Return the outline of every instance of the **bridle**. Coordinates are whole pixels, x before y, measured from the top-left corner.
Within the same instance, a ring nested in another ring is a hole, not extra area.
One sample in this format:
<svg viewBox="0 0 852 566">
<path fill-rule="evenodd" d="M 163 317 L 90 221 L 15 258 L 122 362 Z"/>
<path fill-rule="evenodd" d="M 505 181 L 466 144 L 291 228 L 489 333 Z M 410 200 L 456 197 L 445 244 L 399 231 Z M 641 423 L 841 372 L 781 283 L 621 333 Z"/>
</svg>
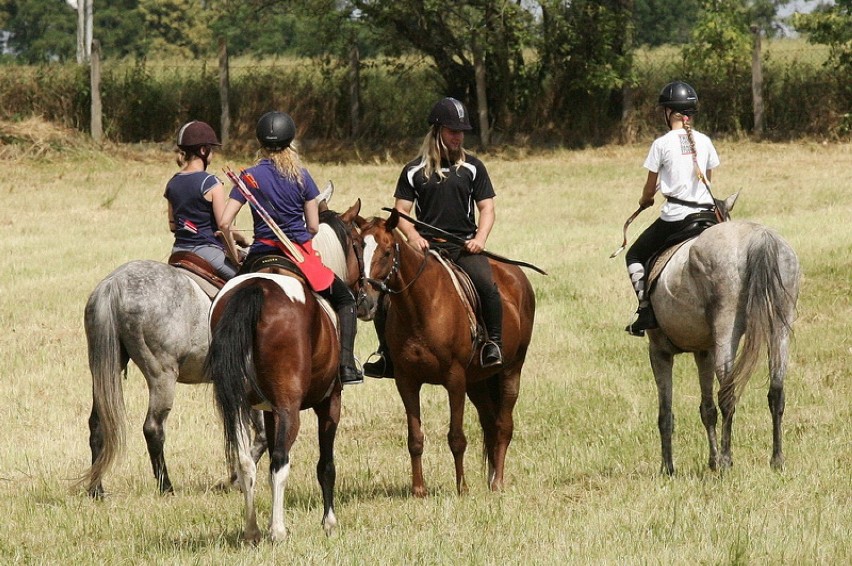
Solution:
<svg viewBox="0 0 852 566">
<path fill-rule="evenodd" d="M 391 268 L 386 276 L 381 280 L 365 277 L 365 281 L 375 287 L 382 293 L 390 294 L 394 295 L 402 293 L 414 284 L 424 271 L 428 257 L 428 251 L 424 252 L 423 260 L 415 276 L 406 284 L 402 288 L 397 290 L 392 289 L 387 285 L 390 281 L 400 270 L 400 246 L 399 242 L 394 242 L 392 264 Z"/>
</svg>

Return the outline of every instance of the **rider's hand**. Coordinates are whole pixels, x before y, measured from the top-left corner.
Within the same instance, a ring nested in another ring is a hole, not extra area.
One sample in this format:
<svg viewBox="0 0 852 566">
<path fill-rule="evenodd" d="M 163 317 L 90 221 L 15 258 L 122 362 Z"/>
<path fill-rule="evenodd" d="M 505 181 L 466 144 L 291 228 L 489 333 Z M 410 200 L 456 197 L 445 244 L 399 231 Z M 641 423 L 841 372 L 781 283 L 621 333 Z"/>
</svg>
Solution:
<svg viewBox="0 0 852 566">
<path fill-rule="evenodd" d="M 465 249 L 469 252 L 473 254 L 477 254 L 483 251 L 485 242 L 483 242 L 476 238 L 469 239 L 465 243 Z"/>
<path fill-rule="evenodd" d="M 417 236 L 409 242 L 411 246 L 420 251 L 427 251 L 430 247 L 429 241 L 419 236 Z"/>
</svg>

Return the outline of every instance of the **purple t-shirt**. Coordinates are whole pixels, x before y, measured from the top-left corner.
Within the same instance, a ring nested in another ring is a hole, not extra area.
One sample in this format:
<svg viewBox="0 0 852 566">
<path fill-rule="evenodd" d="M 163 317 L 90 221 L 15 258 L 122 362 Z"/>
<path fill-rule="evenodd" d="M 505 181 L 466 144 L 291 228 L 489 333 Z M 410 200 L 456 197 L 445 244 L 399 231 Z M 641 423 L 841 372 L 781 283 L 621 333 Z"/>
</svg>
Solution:
<svg viewBox="0 0 852 566">
<path fill-rule="evenodd" d="M 255 166 L 247 170 L 255 179 L 259 187 L 258 189 L 249 188 L 263 207 L 290 240 L 301 244 L 313 238 L 305 226 L 304 203 L 319 197 L 319 191 L 314 181 L 306 169 L 302 169 L 303 182 L 299 183 L 295 180 L 288 179 L 281 175 L 270 160 L 264 158 Z M 277 240 L 272 231 L 252 207 L 252 213 L 254 228 L 254 240 L 249 253 L 267 252 L 276 249 L 259 242 L 260 239 Z M 242 203 L 247 201 L 236 187 L 232 187 L 230 197 Z"/>
<path fill-rule="evenodd" d="M 204 197 L 208 192 L 220 182 L 216 176 L 203 171 L 187 173 L 179 172 L 170 179 L 165 188 L 164 197 L 170 202 L 176 224 L 175 239 L 175 247 L 183 249 L 190 249 L 202 245 L 216 245 L 223 247 L 215 236 L 215 232 L 218 228 L 213 211 L 212 203 L 207 201 Z"/>
</svg>

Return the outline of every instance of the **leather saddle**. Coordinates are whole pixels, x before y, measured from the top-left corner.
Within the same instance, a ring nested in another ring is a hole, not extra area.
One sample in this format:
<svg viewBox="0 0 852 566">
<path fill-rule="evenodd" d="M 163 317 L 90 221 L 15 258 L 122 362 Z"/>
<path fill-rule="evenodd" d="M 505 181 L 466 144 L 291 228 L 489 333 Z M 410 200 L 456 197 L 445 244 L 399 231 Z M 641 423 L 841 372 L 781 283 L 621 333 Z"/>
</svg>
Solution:
<svg viewBox="0 0 852 566">
<path fill-rule="evenodd" d="M 469 276 L 454 262 L 445 255 L 435 250 L 430 251 L 438 260 L 448 273 L 455 288 L 465 306 L 470 326 L 471 338 L 475 343 L 480 342 L 485 340 L 486 333 L 481 312 L 481 302 L 478 294 Z"/>
<path fill-rule="evenodd" d="M 192 252 L 186 251 L 179 251 L 171 254 L 167 263 L 172 266 L 182 269 L 194 280 L 199 283 L 200 286 L 211 298 L 225 285 L 226 281 L 217 275 L 211 264 L 203 258 Z"/>
<path fill-rule="evenodd" d="M 703 231 L 719 222 L 714 211 L 705 211 L 692 214 L 686 217 L 682 229 L 668 237 L 660 248 L 648 261 L 645 266 L 647 275 L 647 283 L 648 293 L 650 293 L 666 265 L 679 249 L 688 242 L 697 237 Z"/>
</svg>

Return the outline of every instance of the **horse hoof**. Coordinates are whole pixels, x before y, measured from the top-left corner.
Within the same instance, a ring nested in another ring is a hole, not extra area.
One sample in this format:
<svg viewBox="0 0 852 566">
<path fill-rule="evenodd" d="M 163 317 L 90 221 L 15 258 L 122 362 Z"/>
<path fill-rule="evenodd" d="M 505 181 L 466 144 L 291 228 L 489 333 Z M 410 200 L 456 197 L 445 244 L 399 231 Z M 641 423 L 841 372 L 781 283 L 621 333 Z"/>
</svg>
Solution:
<svg viewBox="0 0 852 566">
<path fill-rule="evenodd" d="M 784 460 L 783 456 L 773 456 L 770 462 L 771 469 L 778 471 L 783 471 L 784 465 Z"/>
<path fill-rule="evenodd" d="M 288 532 L 286 528 L 282 528 L 277 530 L 272 530 L 270 533 L 270 538 L 273 543 L 277 543 L 282 542 L 286 540 L 288 536 Z"/>
<path fill-rule="evenodd" d="M 338 522 L 333 512 L 331 512 L 324 517 L 322 522 L 324 533 L 325 531 L 326 536 L 331 536 L 334 532 L 337 526 Z"/>
<path fill-rule="evenodd" d="M 425 498 L 427 495 L 427 491 L 425 487 L 419 486 L 421 487 L 413 487 L 412 489 L 412 493 L 414 497 L 421 498 Z"/>
<path fill-rule="evenodd" d="M 251 532 L 245 532 L 243 538 L 246 543 L 256 546 L 260 543 L 261 538 L 261 534 L 259 530 L 255 530 Z"/>
</svg>

